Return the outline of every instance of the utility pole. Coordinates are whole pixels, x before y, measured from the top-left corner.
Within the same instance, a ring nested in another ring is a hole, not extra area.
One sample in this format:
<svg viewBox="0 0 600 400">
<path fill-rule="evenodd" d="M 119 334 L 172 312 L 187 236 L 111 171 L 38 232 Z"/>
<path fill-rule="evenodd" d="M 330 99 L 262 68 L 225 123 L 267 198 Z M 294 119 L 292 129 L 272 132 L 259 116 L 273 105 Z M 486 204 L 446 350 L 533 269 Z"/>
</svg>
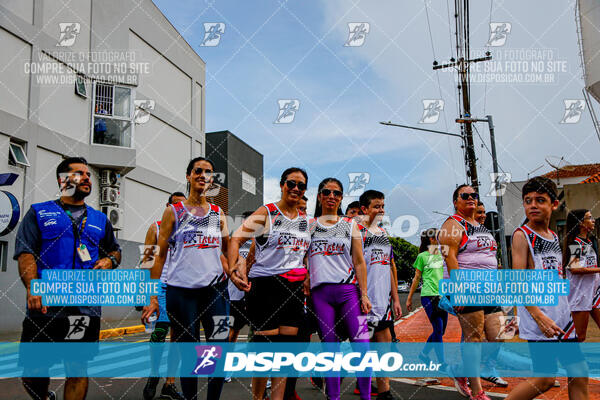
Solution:
<svg viewBox="0 0 600 400">
<path fill-rule="evenodd" d="M 459 84 L 458 88 L 461 93 L 462 101 L 461 113 L 459 117 L 467 119 L 471 118 L 470 105 L 470 92 L 469 69 L 469 64 L 489 60 L 492 58 L 489 51 L 485 52 L 485 57 L 470 59 L 469 30 L 469 0 L 455 0 L 455 14 L 457 61 L 452 57 L 449 64 L 438 65 L 437 61 L 433 61 L 433 70 L 444 69 L 442 68 L 456 67 L 459 75 Z M 465 160 L 467 179 L 471 186 L 478 190 L 479 183 L 476 164 L 476 159 L 471 122 L 464 123 L 463 140 L 465 148 Z"/>
<path fill-rule="evenodd" d="M 496 204 L 498 215 L 499 233 L 502 267 L 504 268 L 508 268 L 508 257 L 504 223 L 503 200 L 502 196 L 503 196 L 501 184 L 498 173 L 498 166 L 495 141 L 495 137 L 493 119 L 491 115 L 487 115 L 485 119 L 469 118 L 460 118 L 455 121 L 458 123 L 471 124 L 475 122 L 487 122 L 489 127 L 491 147 L 493 170 L 495 178 L 495 183 L 494 181 L 495 188 Z"/>
</svg>

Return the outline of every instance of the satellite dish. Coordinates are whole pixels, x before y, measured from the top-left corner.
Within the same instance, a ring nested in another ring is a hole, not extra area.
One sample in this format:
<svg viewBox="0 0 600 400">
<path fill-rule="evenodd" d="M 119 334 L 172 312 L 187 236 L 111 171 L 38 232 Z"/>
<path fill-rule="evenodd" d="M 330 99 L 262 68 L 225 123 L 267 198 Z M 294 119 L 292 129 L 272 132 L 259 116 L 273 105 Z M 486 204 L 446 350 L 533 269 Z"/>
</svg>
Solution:
<svg viewBox="0 0 600 400">
<path fill-rule="evenodd" d="M 548 156 L 544 159 L 550 166 L 558 171 L 560 170 L 565 171 L 571 171 L 575 169 L 575 166 L 574 166 L 565 160 L 564 157 L 552 156 Z"/>
<path fill-rule="evenodd" d="M 564 159 L 564 157 L 552 156 L 548 156 L 544 159 L 550 166 L 556 170 L 556 176 L 557 184 L 560 184 L 559 177 L 559 171 L 571 171 L 575 169 L 575 167 Z"/>
</svg>

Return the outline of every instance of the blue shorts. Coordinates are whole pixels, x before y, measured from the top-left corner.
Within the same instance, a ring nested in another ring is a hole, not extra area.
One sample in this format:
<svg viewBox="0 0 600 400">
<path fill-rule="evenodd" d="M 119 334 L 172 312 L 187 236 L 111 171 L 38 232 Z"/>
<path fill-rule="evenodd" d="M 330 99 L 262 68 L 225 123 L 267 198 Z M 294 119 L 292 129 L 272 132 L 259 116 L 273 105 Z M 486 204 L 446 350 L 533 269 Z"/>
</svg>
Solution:
<svg viewBox="0 0 600 400">
<path fill-rule="evenodd" d="M 161 286 L 159 292 L 157 296 L 159 307 L 159 318 L 158 316 L 157 322 L 161 322 L 170 323 L 170 321 L 167 314 L 166 305 L 166 292 L 167 284 L 161 282 Z"/>
</svg>

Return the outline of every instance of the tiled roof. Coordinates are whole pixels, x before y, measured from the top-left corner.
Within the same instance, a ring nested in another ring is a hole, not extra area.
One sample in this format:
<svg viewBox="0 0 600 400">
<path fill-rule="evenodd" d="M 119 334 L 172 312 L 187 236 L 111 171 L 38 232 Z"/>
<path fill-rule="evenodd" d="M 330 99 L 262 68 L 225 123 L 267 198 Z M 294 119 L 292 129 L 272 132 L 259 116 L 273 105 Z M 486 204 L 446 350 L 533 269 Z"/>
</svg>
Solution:
<svg viewBox="0 0 600 400">
<path fill-rule="evenodd" d="M 596 174 L 600 173 L 600 163 L 593 164 L 572 165 L 564 169 L 558 171 L 558 178 L 583 177 L 589 177 Z M 557 179 L 557 171 L 554 170 L 543 175 L 545 177 L 552 179 Z"/>
<path fill-rule="evenodd" d="M 600 172 L 599 172 L 594 175 L 593 175 L 586 179 L 578 183 L 596 183 L 600 182 Z"/>
</svg>

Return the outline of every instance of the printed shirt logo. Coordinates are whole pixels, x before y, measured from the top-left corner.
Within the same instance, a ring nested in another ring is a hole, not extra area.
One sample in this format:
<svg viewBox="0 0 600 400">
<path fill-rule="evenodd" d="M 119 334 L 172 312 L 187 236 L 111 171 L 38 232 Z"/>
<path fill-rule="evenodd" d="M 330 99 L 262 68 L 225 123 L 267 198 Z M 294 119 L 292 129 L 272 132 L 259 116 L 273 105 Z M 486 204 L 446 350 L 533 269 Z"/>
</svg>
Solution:
<svg viewBox="0 0 600 400">
<path fill-rule="evenodd" d="M 560 267 L 559 269 L 560 263 L 556 256 L 552 255 L 548 256 L 542 256 L 541 258 L 542 262 L 542 266 L 544 270 L 550 269 L 553 270 L 559 270 L 559 273 L 562 273 L 562 269 Z"/>
<path fill-rule="evenodd" d="M 480 249 L 486 249 L 495 250 L 497 246 L 496 241 L 492 238 L 486 235 L 479 235 L 477 236 L 476 237 L 477 243 L 477 247 Z"/>
<path fill-rule="evenodd" d="M 370 264 L 372 265 L 376 264 L 380 264 L 385 266 L 390 265 L 390 254 L 381 250 L 382 249 L 372 249 L 371 251 Z"/>
<path fill-rule="evenodd" d="M 198 357 L 195 369 L 193 370 L 193 374 L 198 375 L 209 375 L 215 372 L 216 366 L 216 360 L 221 358 L 222 354 L 222 350 L 221 346 L 200 345 L 195 347 Z"/>
<path fill-rule="evenodd" d="M 44 222 L 44 227 L 52 225 L 56 225 L 57 224 L 57 220 L 55 219 L 51 219 Z"/>
<path fill-rule="evenodd" d="M 205 235 L 203 232 L 186 232 L 182 234 L 183 242 L 183 247 L 186 248 L 192 247 L 196 247 L 200 249 L 215 248 L 220 246 L 220 236 Z"/>
<path fill-rule="evenodd" d="M 70 328 L 66 336 L 65 335 L 65 340 L 79 340 L 83 338 L 86 330 L 89 326 L 90 318 L 89 316 L 68 316 Z"/>
<path fill-rule="evenodd" d="M 314 240 L 310 243 L 313 247 L 313 251 L 311 257 L 315 255 L 333 256 L 338 255 L 344 254 L 345 250 L 345 245 L 343 242 L 342 244 L 336 243 L 329 244 L 327 240 Z"/>
<path fill-rule="evenodd" d="M 291 251 L 295 252 L 302 251 L 306 251 L 308 248 L 310 243 L 303 238 L 299 238 L 295 235 L 291 233 L 281 233 L 279 237 L 276 249 L 284 249 L 287 251 Z"/>
</svg>

